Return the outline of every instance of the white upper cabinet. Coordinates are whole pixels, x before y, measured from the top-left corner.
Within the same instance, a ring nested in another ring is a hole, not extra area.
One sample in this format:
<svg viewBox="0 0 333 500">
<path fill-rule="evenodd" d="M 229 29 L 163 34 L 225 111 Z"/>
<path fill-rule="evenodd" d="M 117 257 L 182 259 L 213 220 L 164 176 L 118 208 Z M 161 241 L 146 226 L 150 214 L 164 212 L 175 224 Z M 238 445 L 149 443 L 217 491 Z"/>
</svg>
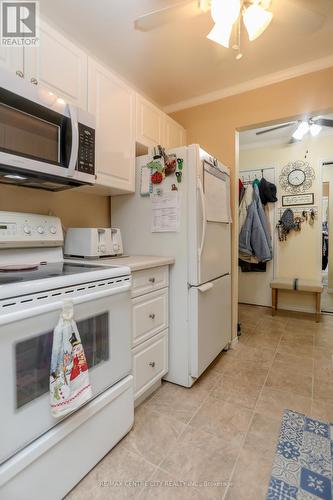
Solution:
<svg viewBox="0 0 333 500">
<path fill-rule="evenodd" d="M 135 192 L 135 186 L 135 92 L 105 68 L 94 61 L 89 60 L 88 67 L 88 111 L 96 115 L 96 162 L 97 184 L 107 188 L 105 194 L 116 194 L 122 192 Z"/>
<path fill-rule="evenodd" d="M 43 22 L 40 27 L 40 43 L 38 48 L 24 48 L 24 54 L 25 78 L 32 83 L 45 87 L 66 101 L 84 109 L 87 108 L 87 54 L 56 31 Z"/>
<path fill-rule="evenodd" d="M 180 147 L 186 145 L 186 132 L 184 128 L 171 118 L 167 115 L 165 115 L 164 122 L 164 137 L 163 146 L 167 149 L 175 148 Z"/>
<path fill-rule="evenodd" d="M 18 77 L 24 78 L 24 59 L 23 52 L 24 54 L 23 48 L 19 48 L 0 46 L 0 68 L 3 68 L 11 72 L 16 73 Z"/>
<path fill-rule="evenodd" d="M 163 143 L 163 123 L 164 113 L 151 103 L 138 94 L 136 96 L 136 141 L 141 144 L 146 146 L 149 148 Z"/>
</svg>

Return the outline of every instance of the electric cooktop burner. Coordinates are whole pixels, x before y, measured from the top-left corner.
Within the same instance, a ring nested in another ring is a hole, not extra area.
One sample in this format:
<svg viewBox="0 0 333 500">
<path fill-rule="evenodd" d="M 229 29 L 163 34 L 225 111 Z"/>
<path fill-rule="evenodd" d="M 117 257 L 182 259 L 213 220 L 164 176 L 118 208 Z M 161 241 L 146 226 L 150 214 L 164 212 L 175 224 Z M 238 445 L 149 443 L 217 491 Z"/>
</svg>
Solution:
<svg viewBox="0 0 333 500">
<path fill-rule="evenodd" d="M 95 271 L 98 270 L 109 269 L 116 266 L 106 266 L 92 265 L 81 263 L 73 263 L 57 262 L 55 263 L 42 263 L 32 266 L 22 265 L 8 266 L 2 266 L 0 269 L 0 285 L 25 282 L 49 278 L 59 277 Z"/>
</svg>

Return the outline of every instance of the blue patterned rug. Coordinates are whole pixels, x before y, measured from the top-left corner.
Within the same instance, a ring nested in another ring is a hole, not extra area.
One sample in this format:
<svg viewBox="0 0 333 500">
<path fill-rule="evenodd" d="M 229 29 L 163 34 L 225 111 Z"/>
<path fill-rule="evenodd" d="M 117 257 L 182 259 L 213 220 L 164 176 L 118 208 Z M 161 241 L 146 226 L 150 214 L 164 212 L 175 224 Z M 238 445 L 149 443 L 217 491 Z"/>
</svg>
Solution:
<svg viewBox="0 0 333 500">
<path fill-rule="evenodd" d="M 302 414 L 289 410 L 285 410 L 283 417 L 276 453 L 273 464 L 272 473 L 267 496 L 267 500 L 287 500 L 291 499 L 304 500 L 332 500 L 332 474 L 333 440 L 333 424 L 323 422 L 309 418 Z"/>
</svg>

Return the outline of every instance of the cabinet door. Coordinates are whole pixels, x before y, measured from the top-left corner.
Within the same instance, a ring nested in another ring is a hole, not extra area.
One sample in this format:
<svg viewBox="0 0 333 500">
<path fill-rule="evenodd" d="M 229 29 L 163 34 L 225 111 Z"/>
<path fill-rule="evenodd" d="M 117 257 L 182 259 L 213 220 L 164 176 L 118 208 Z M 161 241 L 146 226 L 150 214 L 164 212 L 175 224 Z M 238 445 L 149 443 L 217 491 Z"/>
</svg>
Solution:
<svg viewBox="0 0 333 500">
<path fill-rule="evenodd" d="M 16 73 L 19 76 L 23 77 L 24 72 L 23 63 L 23 48 L 6 47 L 0 45 L 0 67 L 7 70 L 12 73 Z"/>
<path fill-rule="evenodd" d="M 163 113 L 156 107 L 137 93 L 136 110 L 136 138 L 137 142 L 148 147 L 152 147 L 163 143 Z"/>
<path fill-rule="evenodd" d="M 25 48 L 24 56 L 25 62 L 25 77 L 34 83 L 45 87 L 64 100 L 77 106 L 83 109 L 87 109 L 87 58 L 86 54 L 56 31 L 43 22 L 40 27 L 40 43 L 38 48 Z"/>
<path fill-rule="evenodd" d="M 185 129 L 175 121 L 165 114 L 164 121 L 164 137 L 163 144 L 166 149 L 181 147 L 186 145 L 186 136 Z"/>
<path fill-rule="evenodd" d="M 94 61 L 89 60 L 88 69 L 88 110 L 96 116 L 96 162 L 97 184 L 110 189 L 109 194 L 117 194 L 117 192 L 135 192 L 135 138 L 134 134 L 135 118 L 135 93 L 105 68 Z"/>
</svg>

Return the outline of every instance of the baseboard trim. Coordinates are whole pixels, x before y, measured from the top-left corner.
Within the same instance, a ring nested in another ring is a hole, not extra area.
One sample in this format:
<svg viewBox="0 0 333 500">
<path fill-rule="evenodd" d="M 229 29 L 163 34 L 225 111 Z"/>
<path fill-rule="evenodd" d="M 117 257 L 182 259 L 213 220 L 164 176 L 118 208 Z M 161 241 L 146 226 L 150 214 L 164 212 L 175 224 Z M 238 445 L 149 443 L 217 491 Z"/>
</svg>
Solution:
<svg viewBox="0 0 333 500">
<path fill-rule="evenodd" d="M 231 340 L 230 344 L 230 348 L 234 348 L 238 345 L 239 339 L 238 341 L 238 337 L 239 336 L 235 337 Z"/>
</svg>

